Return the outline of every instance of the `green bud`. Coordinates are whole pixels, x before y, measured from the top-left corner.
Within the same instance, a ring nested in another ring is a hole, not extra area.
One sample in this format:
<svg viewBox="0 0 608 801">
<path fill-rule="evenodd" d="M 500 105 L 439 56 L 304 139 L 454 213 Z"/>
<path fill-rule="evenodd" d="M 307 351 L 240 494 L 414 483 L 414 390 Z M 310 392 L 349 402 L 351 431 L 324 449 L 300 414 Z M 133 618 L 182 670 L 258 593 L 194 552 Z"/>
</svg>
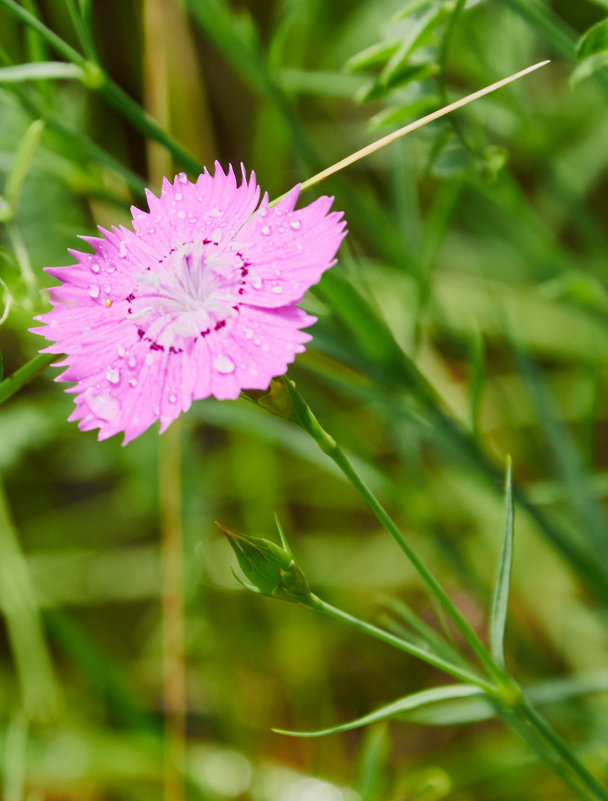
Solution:
<svg viewBox="0 0 608 801">
<path fill-rule="evenodd" d="M 310 594 L 308 582 L 301 569 L 287 550 L 267 539 L 246 536 L 216 523 L 226 536 L 235 553 L 241 569 L 250 583 L 253 590 L 265 595 L 295 602 L 301 601 Z"/>
</svg>

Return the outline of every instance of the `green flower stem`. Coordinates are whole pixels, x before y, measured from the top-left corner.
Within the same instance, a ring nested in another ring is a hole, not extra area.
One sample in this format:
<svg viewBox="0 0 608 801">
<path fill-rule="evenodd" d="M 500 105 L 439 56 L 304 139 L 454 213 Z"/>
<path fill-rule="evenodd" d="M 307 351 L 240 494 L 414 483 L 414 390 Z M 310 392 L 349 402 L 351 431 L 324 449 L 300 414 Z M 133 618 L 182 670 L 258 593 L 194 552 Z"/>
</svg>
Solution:
<svg viewBox="0 0 608 801">
<path fill-rule="evenodd" d="M 311 593 L 301 599 L 302 603 L 309 608 L 322 613 L 334 619 L 342 622 L 389 645 L 391 645 L 436 667 L 468 684 L 473 684 L 479 687 L 494 697 L 496 693 L 496 688 L 480 676 L 443 659 L 437 656 L 430 651 L 419 647 L 373 625 L 359 619 L 342 610 L 327 603 L 314 594 Z"/>
<path fill-rule="evenodd" d="M 528 701 L 524 700 L 515 710 L 533 727 L 565 765 L 570 769 L 593 795 L 593 797 L 604 801 L 608 801 L 608 790 L 600 784 L 546 720 L 530 705 Z"/>
<path fill-rule="evenodd" d="M 511 709 L 504 708 L 497 704 L 496 708 L 499 715 L 530 747 L 542 761 L 548 764 L 554 772 L 572 791 L 582 801 L 597 801 L 596 797 L 580 785 L 564 763 L 548 750 L 545 743 L 538 739 L 538 733 L 527 721 L 523 720 Z"/>
<path fill-rule="evenodd" d="M 397 526 L 374 494 L 358 474 L 334 439 L 321 426 L 301 395 L 290 381 L 286 379 L 285 384 L 292 403 L 295 422 L 313 437 L 322 451 L 330 457 L 360 494 L 376 516 L 401 549 L 422 578 L 431 592 L 454 623 L 480 662 L 500 687 L 509 688 L 511 683 L 507 673 L 496 664 L 478 636 L 460 612 L 429 568 L 413 549 Z"/>
<path fill-rule="evenodd" d="M 455 624 L 467 643 L 491 676 L 501 684 L 505 682 L 506 675 L 495 663 L 480 639 L 468 622 L 460 612 L 434 575 L 410 545 L 407 540 L 379 501 L 355 470 L 339 446 L 335 444 L 331 451 L 325 451 L 361 495 L 378 519 L 400 547 L 445 611 Z"/>
<path fill-rule="evenodd" d="M 26 383 L 42 372 L 53 362 L 62 358 L 59 354 L 39 354 L 1 382 L 0 383 L 0 405 L 14 394 Z"/>
</svg>

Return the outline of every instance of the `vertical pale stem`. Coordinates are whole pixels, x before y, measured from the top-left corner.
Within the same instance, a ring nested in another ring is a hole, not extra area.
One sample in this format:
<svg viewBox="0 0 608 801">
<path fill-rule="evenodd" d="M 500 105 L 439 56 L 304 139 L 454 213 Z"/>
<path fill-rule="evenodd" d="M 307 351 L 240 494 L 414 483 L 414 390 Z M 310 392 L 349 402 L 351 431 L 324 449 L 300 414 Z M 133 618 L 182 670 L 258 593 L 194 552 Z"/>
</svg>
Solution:
<svg viewBox="0 0 608 801">
<path fill-rule="evenodd" d="M 186 746 L 185 726 L 186 696 L 184 640 L 185 629 L 183 543 L 181 512 L 181 458 L 180 425 L 178 419 L 159 440 L 159 504 L 161 528 L 163 701 L 165 736 L 164 764 L 163 769 L 164 801 L 184 801 L 184 777 Z M 167 0 L 145 0 L 143 7 L 145 40 L 145 81 L 144 88 L 146 109 L 158 120 L 166 131 L 170 126 L 168 76 L 167 31 L 165 27 Z M 148 141 L 147 148 L 150 180 L 155 184 L 160 184 L 163 177 L 172 174 L 171 155 L 158 142 Z"/>
<path fill-rule="evenodd" d="M 181 512 L 181 460 L 180 421 L 176 420 L 159 441 L 159 501 L 161 520 L 162 608 L 163 695 L 165 722 L 164 801 L 181 801 L 184 797 L 183 775 L 185 764 L 185 714 L 186 704 L 184 634 L 185 627 L 184 600 L 183 542 Z"/>
</svg>

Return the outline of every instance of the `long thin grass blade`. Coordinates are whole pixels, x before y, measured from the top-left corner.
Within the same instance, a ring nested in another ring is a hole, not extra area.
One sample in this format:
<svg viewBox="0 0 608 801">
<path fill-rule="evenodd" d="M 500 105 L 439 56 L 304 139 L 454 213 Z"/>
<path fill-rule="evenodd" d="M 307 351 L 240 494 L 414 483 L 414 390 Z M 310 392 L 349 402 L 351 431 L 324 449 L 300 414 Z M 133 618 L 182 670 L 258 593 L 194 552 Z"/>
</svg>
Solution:
<svg viewBox="0 0 608 801">
<path fill-rule="evenodd" d="M 512 466 L 510 456 L 507 461 L 505 485 L 505 519 L 503 543 L 495 589 L 493 598 L 490 623 L 490 644 L 492 656 L 499 664 L 504 665 L 504 635 L 506 624 L 512 567 L 514 526 L 514 510 L 512 484 Z"/>
</svg>

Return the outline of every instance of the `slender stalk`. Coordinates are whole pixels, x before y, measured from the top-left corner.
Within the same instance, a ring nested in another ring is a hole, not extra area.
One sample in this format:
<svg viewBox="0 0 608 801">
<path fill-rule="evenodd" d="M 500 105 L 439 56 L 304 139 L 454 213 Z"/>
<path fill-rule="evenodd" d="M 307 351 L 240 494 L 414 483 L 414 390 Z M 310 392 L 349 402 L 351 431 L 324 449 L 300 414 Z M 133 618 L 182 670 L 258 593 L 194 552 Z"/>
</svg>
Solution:
<svg viewBox="0 0 608 801">
<path fill-rule="evenodd" d="M 186 690 L 183 532 L 181 513 L 181 424 L 177 419 L 159 441 L 159 494 L 161 525 L 162 585 L 161 593 L 162 613 L 163 690 L 164 706 L 164 742 L 163 795 L 164 801 L 183 801 L 185 797 L 184 779 L 186 762 Z M 145 45 L 144 54 L 144 94 L 146 106 L 161 124 L 163 136 L 170 138 L 169 94 L 167 40 L 163 30 L 165 17 L 166 0 L 145 0 L 142 10 Z M 149 177 L 158 184 L 172 169 L 171 150 L 159 148 L 155 141 L 147 141 Z M 127 103 L 127 108 L 137 114 L 142 110 L 121 92 L 117 96 Z M 155 118 L 145 116 L 151 125 L 156 126 Z"/>
<path fill-rule="evenodd" d="M 397 543 L 424 581 L 431 592 L 454 623 L 472 650 L 491 676 L 502 683 L 506 674 L 497 666 L 480 639 L 425 563 L 417 554 L 374 494 L 357 473 L 337 443 L 327 454 L 341 470 L 365 501 L 385 528 Z"/>
<path fill-rule="evenodd" d="M 184 801 L 185 740 L 185 715 L 186 703 L 184 637 L 184 595 L 183 540 L 181 514 L 181 462 L 180 421 L 176 420 L 159 441 L 159 501 L 161 524 L 162 601 L 163 696 L 165 739 L 163 775 L 165 801 Z"/>
<path fill-rule="evenodd" d="M 525 719 L 539 734 L 555 753 L 569 768 L 592 794 L 594 798 L 601 799 L 601 801 L 608 801 L 608 790 L 600 784 L 546 720 L 525 700 L 516 708 Z"/>
<path fill-rule="evenodd" d="M 566 765 L 551 752 L 543 741 L 539 739 L 538 734 L 530 725 L 528 721 L 521 719 L 512 709 L 508 709 L 496 704 L 497 713 L 511 728 L 517 734 L 524 740 L 543 762 L 547 763 L 554 772 L 575 795 L 582 801 L 597 801 L 597 797 L 581 786 L 579 781 L 573 777 L 571 771 L 567 769 Z"/>
<path fill-rule="evenodd" d="M 5 379 L 0 384 L 0 405 L 18 391 L 22 386 L 42 372 L 53 362 L 61 359 L 61 355 L 44 353 L 36 356 Z"/>
<path fill-rule="evenodd" d="M 432 572 L 414 550 L 382 505 L 354 468 L 333 437 L 324 430 L 302 396 L 288 379 L 283 379 L 292 407 L 292 419 L 305 431 L 310 434 L 322 451 L 330 457 L 365 501 L 378 519 L 393 538 L 424 581 L 430 591 L 456 626 L 474 653 L 490 675 L 502 686 L 509 686 L 509 679 L 505 671 L 496 664 L 478 636 L 450 598 Z"/>
<path fill-rule="evenodd" d="M 359 631 L 369 635 L 385 643 L 416 657 L 469 684 L 474 684 L 493 696 L 496 692 L 495 686 L 485 680 L 480 676 L 443 659 L 424 649 L 416 646 L 386 631 L 359 619 L 342 610 L 327 603 L 314 594 L 310 594 L 300 602 L 310 608 L 342 622 Z"/>
<path fill-rule="evenodd" d="M 367 156 L 398 139 L 486 95 L 503 87 L 512 82 L 549 63 L 549 61 L 545 60 L 509 76 L 455 101 L 381 138 L 339 161 L 302 183 L 301 192 L 318 183 L 355 162 Z M 275 203 L 282 198 L 278 198 Z"/>
</svg>

